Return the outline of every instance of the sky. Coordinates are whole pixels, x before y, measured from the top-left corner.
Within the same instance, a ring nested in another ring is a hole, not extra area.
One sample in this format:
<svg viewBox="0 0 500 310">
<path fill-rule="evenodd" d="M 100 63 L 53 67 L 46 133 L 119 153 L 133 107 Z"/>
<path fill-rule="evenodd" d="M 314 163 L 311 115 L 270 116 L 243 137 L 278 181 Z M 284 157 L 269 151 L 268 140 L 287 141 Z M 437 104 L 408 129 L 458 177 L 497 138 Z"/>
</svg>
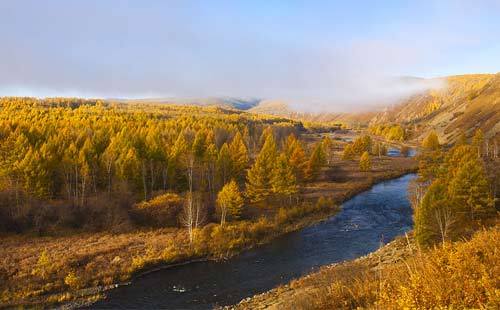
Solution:
<svg viewBox="0 0 500 310">
<path fill-rule="evenodd" d="M 66 96 L 116 98 L 189 97 L 245 97 L 287 100 L 307 109 L 329 109 L 358 106 L 396 99 L 429 87 L 429 82 L 405 79 L 403 83 L 398 77 L 409 76 L 429 78 L 468 73 L 495 73 L 500 71 L 500 0 L 344 1 L 190 1 L 60 0 L 33 1 L 15 0 L 0 0 L 0 96 Z"/>
</svg>

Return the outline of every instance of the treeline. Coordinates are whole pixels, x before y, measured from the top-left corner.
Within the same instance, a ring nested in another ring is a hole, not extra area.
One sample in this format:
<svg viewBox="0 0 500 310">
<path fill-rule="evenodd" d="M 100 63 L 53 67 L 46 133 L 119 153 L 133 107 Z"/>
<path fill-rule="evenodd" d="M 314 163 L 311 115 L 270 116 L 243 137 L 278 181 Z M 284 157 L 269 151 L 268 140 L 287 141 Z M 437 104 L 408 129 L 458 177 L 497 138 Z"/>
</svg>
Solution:
<svg viewBox="0 0 500 310">
<path fill-rule="evenodd" d="M 469 143 L 464 135 L 451 149 L 446 150 L 440 145 L 437 135 L 433 132 L 429 134 L 423 142 L 421 152 L 419 156 L 419 175 L 411 189 L 412 204 L 414 208 L 415 236 L 418 243 L 422 246 L 432 245 L 440 242 L 453 241 L 465 236 L 469 236 L 479 227 L 486 224 L 497 212 L 495 205 L 495 190 L 494 185 L 488 177 L 485 168 L 485 161 L 495 159 L 492 153 L 485 151 L 485 143 L 483 133 L 479 129 Z"/>
<path fill-rule="evenodd" d="M 369 132 L 374 135 L 381 136 L 388 140 L 393 141 L 397 141 L 402 142 L 408 139 L 409 134 L 406 129 L 399 124 L 380 124 L 374 125 L 369 127 Z"/>
<path fill-rule="evenodd" d="M 241 194 L 248 202 L 259 202 L 271 199 L 291 200 L 305 181 L 315 178 L 326 157 L 321 143 L 308 151 L 296 137 L 304 130 L 301 123 L 277 117 L 261 116 L 213 107 L 208 108 L 188 106 L 115 104 L 98 100 L 66 99 L 0 98 L 0 217 L 3 230 L 20 231 L 33 228 L 42 231 L 51 226 L 86 227 L 98 229 L 127 225 L 133 215 L 144 214 L 145 205 L 129 208 L 136 202 L 153 198 L 166 193 L 172 194 L 164 205 L 175 215 L 188 204 L 190 209 L 183 213 L 195 212 L 198 221 L 213 219 L 216 215 L 217 195 L 225 185 L 233 184 L 226 192 L 243 189 Z M 193 221 L 192 214 L 177 214 L 182 222 Z M 177 194 L 183 202 L 174 203 Z M 136 216 L 148 223 L 147 216 Z"/>
</svg>

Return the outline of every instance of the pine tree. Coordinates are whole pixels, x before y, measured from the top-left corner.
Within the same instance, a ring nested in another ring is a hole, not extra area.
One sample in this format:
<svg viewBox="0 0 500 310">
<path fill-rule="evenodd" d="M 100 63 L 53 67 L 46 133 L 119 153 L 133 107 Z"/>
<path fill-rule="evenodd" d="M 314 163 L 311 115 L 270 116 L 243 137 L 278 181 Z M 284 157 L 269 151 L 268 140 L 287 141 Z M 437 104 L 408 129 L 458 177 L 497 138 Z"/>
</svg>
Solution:
<svg viewBox="0 0 500 310">
<path fill-rule="evenodd" d="M 369 154 L 366 150 L 362 155 L 360 159 L 359 166 L 361 171 L 370 171 L 371 169 L 371 159 Z"/>
<path fill-rule="evenodd" d="M 252 167 L 248 170 L 246 188 L 246 193 L 252 202 L 258 202 L 263 200 L 270 195 L 272 170 L 273 169 L 277 151 L 274 139 L 272 135 L 268 134 L 263 146 Z"/>
<path fill-rule="evenodd" d="M 278 196 L 287 197 L 291 200 L 292 196 L 297 193 L 297 182 L 294 173 L 293 167 L 289 164 L 285 154 L 283 152 L 278 158 L 274 167 L 271 181 L 272 187 L 273 192 Z"/>
<path fill-rule="evenodd" d="M 232 179 L 229 183 L 225 184 L 217 196 L 217 210 L 216 210 L 220 217 L 221 221 L 221 227 L 226 221 L 226 219 L 239 219 L 241 215 L 242 207 L 244 202 L 238 187 L 237 183 Z"/>
</svg>

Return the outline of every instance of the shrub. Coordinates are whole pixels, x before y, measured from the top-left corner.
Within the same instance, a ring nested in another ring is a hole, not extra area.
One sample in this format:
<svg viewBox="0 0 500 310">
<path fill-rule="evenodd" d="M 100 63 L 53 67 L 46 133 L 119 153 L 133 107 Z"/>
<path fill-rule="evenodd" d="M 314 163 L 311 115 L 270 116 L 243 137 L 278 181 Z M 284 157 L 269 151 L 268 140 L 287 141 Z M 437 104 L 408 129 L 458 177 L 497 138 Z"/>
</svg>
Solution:
<svg viewBox="0 0 500 310">
<path fill-rule="evenodd" d="M 138 203 L 133 206 L 132 211 L 133 216 L 138 224 L 158 227 L 173 226 L 177 226 L 177 218 L 179 213 L 182 208 L 183 200 L 179 195 L 172 193 L 167 193 L 155 197 L 150 200 Z"/>
<path fill-rule="evenodd" d="M 82 286 L 82 282 L 80 278 L 73 272 L 71 270 L 64 279 L 64 283 L 70 287 L 72 289 L 78 289 Z"/>
</svg>

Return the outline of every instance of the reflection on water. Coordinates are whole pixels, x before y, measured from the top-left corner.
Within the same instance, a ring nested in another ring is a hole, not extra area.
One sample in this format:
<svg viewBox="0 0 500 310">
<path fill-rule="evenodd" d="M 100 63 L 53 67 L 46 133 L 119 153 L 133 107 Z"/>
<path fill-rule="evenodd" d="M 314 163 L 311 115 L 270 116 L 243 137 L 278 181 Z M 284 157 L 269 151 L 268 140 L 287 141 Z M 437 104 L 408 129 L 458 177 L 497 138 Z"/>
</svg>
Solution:
<svg viewBox="0 0 500 310">
<path fill-rule="evenodd" d="M 412 174 L 400 178 L 380 183 L 369 190 L 356 196 L 343 204 L 343 210 L 338 215 L 316 225 L 282 236 L 271 243 L 245 253 L 228 261 L 219 263 L 211 262 L 196 263 L 156 272 L 135 280 L 131 285 L 118 288 L 109 292 L 107 299 L 93 305 L 92 308 L 126 309 L 149 309 L 153 308 L 172 309 L 209 309 L 216 305 L 234 304 L 244 298 L 270 289 L 307 273 L 323 265 L 362 256 L 377 249 L 381 242 L 388 242 L 412 228 L 412 213 L 407 196 L 408 182 L 416 176 Z"/>
</svg>

